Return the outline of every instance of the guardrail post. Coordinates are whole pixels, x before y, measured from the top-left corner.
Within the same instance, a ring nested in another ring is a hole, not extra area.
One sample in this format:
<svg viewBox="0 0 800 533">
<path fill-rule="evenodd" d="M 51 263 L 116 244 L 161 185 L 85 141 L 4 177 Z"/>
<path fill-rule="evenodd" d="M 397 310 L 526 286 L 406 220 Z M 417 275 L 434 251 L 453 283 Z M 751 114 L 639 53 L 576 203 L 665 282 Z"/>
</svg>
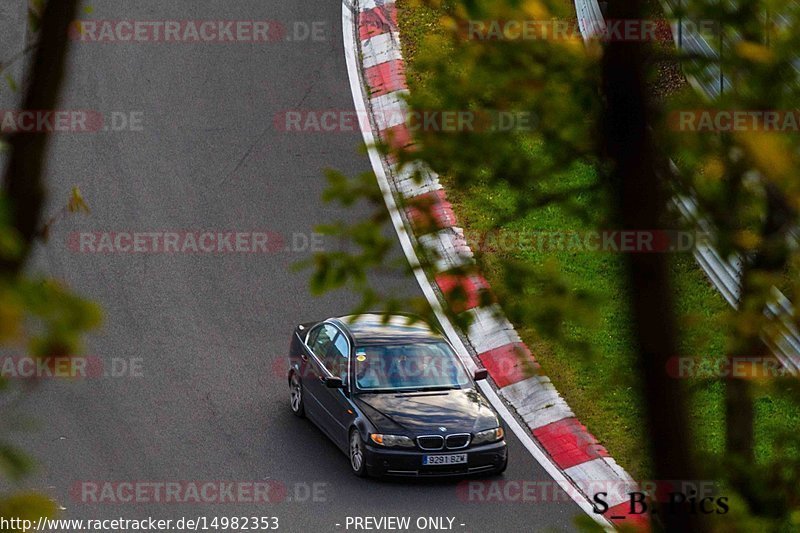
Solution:
<svg viewBox="0 0 800 533">
<path fill-rule="evenodd" d="M 723 95 L 724 87 L 723 64 L 723 57 L 724 35 L 723 27 L 721 21 L 719 24 L 719 51 L 718 55 L 719 67 L 719 93 L 721 97 Z"/>
</svg>

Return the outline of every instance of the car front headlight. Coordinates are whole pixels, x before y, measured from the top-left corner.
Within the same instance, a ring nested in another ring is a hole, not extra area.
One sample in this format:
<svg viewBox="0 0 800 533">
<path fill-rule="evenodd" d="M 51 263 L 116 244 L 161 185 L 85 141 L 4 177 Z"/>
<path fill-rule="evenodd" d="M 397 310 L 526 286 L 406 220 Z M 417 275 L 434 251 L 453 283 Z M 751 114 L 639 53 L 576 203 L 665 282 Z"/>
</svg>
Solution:
<svg viewBox="0 0 800 533">
<path fill-rule="evenodd" d="M 371 434 L 370 437 L 373 442 L 381 446 L 388 447 L 414 447 L 414 443 L 412 439 L 406 436 L 378 434 Z"/>
<path fill-rule="evenodd" d="M 483 431 L 476 433 L 472 441 L 472 445 L 478 444 L 495 442 L 501 440 L 504 436 L 504 432 L 502 427 L 498 427 L 493 429 Z"/>
</svg>

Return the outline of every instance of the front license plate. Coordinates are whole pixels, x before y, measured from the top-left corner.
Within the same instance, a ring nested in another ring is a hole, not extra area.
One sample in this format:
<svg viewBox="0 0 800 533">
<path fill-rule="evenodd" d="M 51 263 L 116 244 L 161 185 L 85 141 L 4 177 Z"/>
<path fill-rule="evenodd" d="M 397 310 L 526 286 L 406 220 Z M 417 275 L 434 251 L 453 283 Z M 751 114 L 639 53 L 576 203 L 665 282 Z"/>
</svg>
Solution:
<svg viewBox="0 0 800 533">
<path fill-rule="evenodd" d="M 466 452 L 461 454 L 437 455 L 427 455 L 423 456 L 423 465 L 446 465 L 467 463 L 467 456 Z"/>
</svg>

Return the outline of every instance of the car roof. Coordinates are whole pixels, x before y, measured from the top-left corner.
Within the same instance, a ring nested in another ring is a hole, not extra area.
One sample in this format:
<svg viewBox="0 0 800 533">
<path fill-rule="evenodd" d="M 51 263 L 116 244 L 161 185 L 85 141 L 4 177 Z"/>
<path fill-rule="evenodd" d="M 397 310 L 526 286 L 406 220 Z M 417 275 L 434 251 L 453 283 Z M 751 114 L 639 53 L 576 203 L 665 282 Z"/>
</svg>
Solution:
<svg viewBox="0 0 800 533">
<path fill-rule="evenodd" d="M 333 320 L 339 323 L 350 333 L 356 345 L 385 344 L 395 344 L 399 342 L 405 344 L 419 342 L 439 342 L 444 341 L 443 336 L 420 318 L 412 315 L 390 315 L 387 322 L 385 315 L 374 313 L 344 316 Z M 413 323 L 408 322 L 415 319 Z"/>
</svg>

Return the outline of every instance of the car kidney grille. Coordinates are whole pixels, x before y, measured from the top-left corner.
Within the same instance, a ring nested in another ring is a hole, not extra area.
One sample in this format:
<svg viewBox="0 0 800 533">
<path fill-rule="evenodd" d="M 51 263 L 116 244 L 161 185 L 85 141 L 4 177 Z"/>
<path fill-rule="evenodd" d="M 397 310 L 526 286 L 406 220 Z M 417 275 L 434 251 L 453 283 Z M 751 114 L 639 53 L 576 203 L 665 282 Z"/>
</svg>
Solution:
<svg viewBox="0 0 800 533">
<path fill-rule="evenodd" d="M 470 434 L 453 434 L 446 437 L 446 447 L 449 449 L 458 449 L 467 447 L 470 441 Z"/>
<path fill-rule="evenodd" d="M 444 446 L 444 437 L 437 435 L 430 435 L 426 436 L 421 436 L 417 438 L 417 442 L 420 448 L 424 450 L 441 450 Z"/>
</svg>

